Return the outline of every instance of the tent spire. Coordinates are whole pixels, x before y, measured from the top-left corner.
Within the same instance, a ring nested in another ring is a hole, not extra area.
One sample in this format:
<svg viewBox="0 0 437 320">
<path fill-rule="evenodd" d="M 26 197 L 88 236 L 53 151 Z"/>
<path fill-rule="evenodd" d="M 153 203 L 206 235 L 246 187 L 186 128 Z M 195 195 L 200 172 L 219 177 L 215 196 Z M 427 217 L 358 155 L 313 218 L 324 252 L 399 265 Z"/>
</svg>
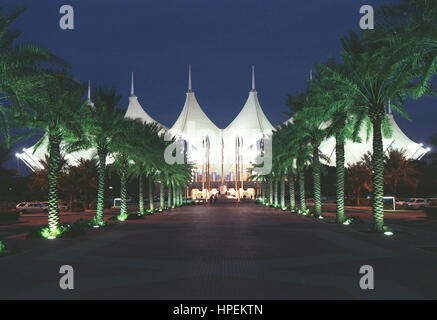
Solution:
<svg viewBox="0 0 437 320">
<path fill-rule="evenodd" d="M 189 64 L 189 72 L 188 87 L 188 92 L 192 92 L 192 81 L 191 68 L 191 64 Z"/>
<path fill-rule="evenodd" d="M 90 79 L 88 82 L 88 101 L 91 102 L 91 90 Z"/>
<path fill-rule="evenodd" d="M 131 96 L 135 96 L 134 91 L 134 74 L 132 71 L 131 80 Z"/>
<path fill-rule="evenodd" d="M 252 91 L 256 91 L 255 80 L 255 66 L 252 66 Z"/>
<path fill-rule="evenodd" d="M 391 101 L 391 99 L 389 99 L 388 104 L 388 113 L 391 114 L 392 114 Z"/>
</svg>

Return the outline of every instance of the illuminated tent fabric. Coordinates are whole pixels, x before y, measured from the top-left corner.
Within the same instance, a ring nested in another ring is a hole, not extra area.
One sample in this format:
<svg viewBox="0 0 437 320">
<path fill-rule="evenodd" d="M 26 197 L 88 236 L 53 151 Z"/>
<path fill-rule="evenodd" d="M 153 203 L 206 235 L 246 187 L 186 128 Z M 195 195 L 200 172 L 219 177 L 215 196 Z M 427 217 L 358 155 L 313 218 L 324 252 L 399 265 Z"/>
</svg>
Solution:
<svg viewBox="0 0 437 320">
<path fill-rule="evenodd" d="M 383 138 L 383 147 L 386 154 L 390 150 L 395 150 L 404 151 L 407 159 L 417 160 L 422 158 L 428 151 L 421 144 L 417 144 L 407 137 L 394 120 L 393 114 L 389 113 L 387 116 L 392 129 L 392 138 Z M 372 132 L 371 130 L 368 136 L 366 128 L 361 128 L 359 136 L 362 142 L 356 143 L 349 141 L 345 142 L 345 164 L 346 166 L 355 164 L 361 161 L 363 156 L 369 152 L 372 153 L 373 149 L 372 136 Z M 335 139 L 332 137 L 323 142 L 320 147 L 322 154 L 329 159 L 326 161 L 322 159 L 322 162 L 330 166 L 335 166 L 336 157 L 335 154 Z"/>
<path fill-rule="evenodd" d="M 143 109 L 138 100 L 138 98 L 134 93 L 134 76 L 132 72 L 131 89 L 131 93 L 129 97 L 129 102 L 124 118 L 127 119 L 139 119 L 148 124 L 152 123 L 156 123 L 157 124 L 164 130 L 168 130 L 168 128 L 163 125 L 159 123 L 155 120 Z"/>
<path fill-rule="evenodd" d="M 205 144 L 207 140 L 209 143 L 210 169 L 220 170 L 221 164 L 221 131 L 208 117 L 204 112 L 198 102 L 192 89 L 191 74 L 191 67 L 189 71 L 188 89 L 184 106 L 179 116 L 174 124 L 169 131 L 170 135 L 188 142 L 188 156 L 189 160 L 200 164 L 206 163 L 205 155 L 206 153 Z"/>
<path fill-rule="evenodd" d="M 40 161 L 45 161 L 46 155 L 48 155 L 48 140 L 47 135 L 44 135 L 39 142 L 31 147 L 23 149 L 22 153 L 17 154 L 17 157 L 23 161 L 32 171 L 41 170 L 43 167 Z M 140 119 L 146 123 L 157 123 L 162 128 L 162 132 L 168 129 L 149 116 L 143 109 L 134 93 L 134 81 L 133 74 L 132 72 L 131 93 L 129 99 L 129 103 L 124 118 L 135 119 Z M 83 150 L 71 153 L 64 153 L 62 143 L 61 146 L 61 153 L 64 157 L 68 165 L 78 165 L 80 160 L 83 159 L 87 160 L 91 159 L 97 155 L 96 149 Z M 94 106 L 91 100 L 91 95 L 90 84 L 89 82 L 88 93 L 88 104 L 90 107 Z M 109 164 L 113 162 L 112 157 L 108 155 L 107 162 Z M 41 145 L 36 149 L 38 143 L 41 143 Z"/>
<path fill-rule="evenodd" d="M 258 94 L 255 88 L 255 75 L 254 68 L 252 68 L 252 89 L 249 93 L 248 99 L 237 117 L 231 122 L 227 128 L 223 130 L 223 138 L 224 142 L 223 151 L 225 160 L 224 163 L 224 171 L 233 170 L 233 165 L 235 165 L 236 153 L 236 140 L 240 138 L 240 144 L 242 144 L 242 150 L 241 154 L 243 163 L 246 168 L 250 163 L 254 163 L 256 157 L 259 153 L 259 143 L 265 135 L 271 134 L 274 128 L 264 113 L 258 99 Z"/>
</svg>

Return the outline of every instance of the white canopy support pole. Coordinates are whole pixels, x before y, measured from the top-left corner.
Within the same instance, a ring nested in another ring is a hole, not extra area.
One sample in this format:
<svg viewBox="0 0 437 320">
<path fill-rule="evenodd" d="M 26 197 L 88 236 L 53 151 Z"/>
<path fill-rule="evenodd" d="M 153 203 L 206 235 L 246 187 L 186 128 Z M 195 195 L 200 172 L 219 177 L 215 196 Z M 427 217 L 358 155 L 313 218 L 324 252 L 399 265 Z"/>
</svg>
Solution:
<svg viewBox="0 0 437 320">
<path fill-rule="evenodd" d="M 135 96 L 134 91 L 134 72 L 132 72 L 131 77 L 131 96 Z"/>
<path fill-rule="evenodd" d="M 191 68 L 191 64 L 189 64 L 189 71 L 188 86 L 188 92 L 192 92 L 192 81 Z"/>
<path fill-rule="evenodd" d="M 252 66 L 252 91 L 256 91 L 255 75 L 255 66 Z"/>
</svg>

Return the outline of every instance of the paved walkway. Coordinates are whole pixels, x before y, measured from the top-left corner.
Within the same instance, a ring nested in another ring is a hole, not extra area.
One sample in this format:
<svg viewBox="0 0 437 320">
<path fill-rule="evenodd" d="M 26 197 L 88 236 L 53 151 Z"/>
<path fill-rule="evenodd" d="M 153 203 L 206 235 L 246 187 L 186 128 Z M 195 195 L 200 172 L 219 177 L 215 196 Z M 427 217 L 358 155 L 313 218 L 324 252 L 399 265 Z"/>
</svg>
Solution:
<svg viewBox="0 0 437 320">
<path fill-rule="evenodd" d="M 0 237 L 4 237 L 8 231 L 8 242 L 21 247 L 22 251 L 18 254 L 0 259 L 0 298 L 21 298 L 100 299 L 104 298 L 149 299 L 326 299 L 437 298 L 437 248 L 437 234 L 432 230 L 415 233 L 414 229 L 403 230 L 391 238 L 362 231 L 358 228 L 351 228 L 312 219 L 249 203 L 220 202 L 212 206 L 189 206 L 148 217 L 142 220 L 119 223 L 113 227 L 91 231 L 85 236 L 73 239 L 47 240 L 25 240 L 10 234 L 18 226 L 0 227 Z M 375 291 L 362 291 L 359 286 L 359 270 L 362 265 L 371 265 L 375 272 Z M 70 291 L 59 290 L 60 265 L 72 265 L 75 271 L 75 289 Z"/>
</svg>

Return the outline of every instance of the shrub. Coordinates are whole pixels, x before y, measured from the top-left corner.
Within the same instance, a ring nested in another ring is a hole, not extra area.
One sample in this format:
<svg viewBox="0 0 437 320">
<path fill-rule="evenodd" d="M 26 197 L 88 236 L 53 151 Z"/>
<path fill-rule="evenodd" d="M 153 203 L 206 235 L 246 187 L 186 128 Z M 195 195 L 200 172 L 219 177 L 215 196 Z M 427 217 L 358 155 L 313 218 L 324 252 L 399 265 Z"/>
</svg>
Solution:
<svg viewBox="0 0 437 320">
<path fill-rule="evenodd" d="M 61 238 L 70 238 L 86 234 L 92 223 L 92 220 L 79 219 L 72 224 L 61 225 L 55 232 L 51 232 L 48 226 L 42 226 L 34 229 L 29 233 L 27 234 L 26 238 L 42 238 L 46 239 Z"/>
</svg>

